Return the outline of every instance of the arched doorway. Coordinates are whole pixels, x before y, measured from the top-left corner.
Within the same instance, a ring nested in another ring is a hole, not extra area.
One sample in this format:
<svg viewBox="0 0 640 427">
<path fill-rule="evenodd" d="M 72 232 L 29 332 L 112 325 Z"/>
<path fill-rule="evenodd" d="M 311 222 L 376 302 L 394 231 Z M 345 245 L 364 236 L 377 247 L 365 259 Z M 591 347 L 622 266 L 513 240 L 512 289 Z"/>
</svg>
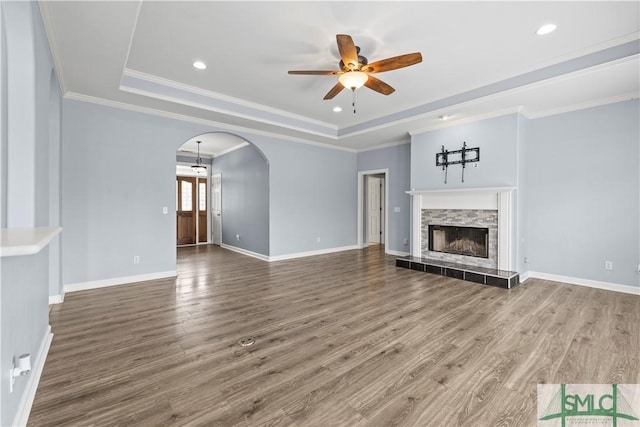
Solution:
<svg viewBox="0 0 640 427">
<path fill-rule="evenodd" d="M 176 159 L 176 239 L 178 244 L 188 241 L 185 234 L 192 236 L 189 244 L 216 244 L 224 248 L 250 254 L 257 253 L 268 257 L 269 245 L 269 183 L 268 163 L 262 151 L 245 139 L 233 134 L 222 132 L 211 132 L 192 137 L 178 148 Z M 197 162 L 198 144 L 199 140 L 200 162 L 205 168 L 205 172 L 200 175 L 189 172 Z M 189 221 L 194 222 L 195 233 L 188 227 Z M 181 235 L 181 227 L 189 230 Z"/>
</svg>

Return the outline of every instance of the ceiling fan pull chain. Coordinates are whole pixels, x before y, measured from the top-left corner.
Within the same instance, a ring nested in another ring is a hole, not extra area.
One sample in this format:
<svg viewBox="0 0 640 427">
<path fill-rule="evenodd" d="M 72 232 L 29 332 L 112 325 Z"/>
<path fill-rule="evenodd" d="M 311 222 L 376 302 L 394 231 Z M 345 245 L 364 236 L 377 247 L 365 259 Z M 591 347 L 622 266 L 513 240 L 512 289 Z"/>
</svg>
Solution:
<svg viewBox="0 0 640 427">
<path fill-rule="evenodd" d="M 356 106 L 355 108 L 356 98 L 355 89 L 352 89 L 352 101 L 353 113 L 356 114 Z"/>
</svg>

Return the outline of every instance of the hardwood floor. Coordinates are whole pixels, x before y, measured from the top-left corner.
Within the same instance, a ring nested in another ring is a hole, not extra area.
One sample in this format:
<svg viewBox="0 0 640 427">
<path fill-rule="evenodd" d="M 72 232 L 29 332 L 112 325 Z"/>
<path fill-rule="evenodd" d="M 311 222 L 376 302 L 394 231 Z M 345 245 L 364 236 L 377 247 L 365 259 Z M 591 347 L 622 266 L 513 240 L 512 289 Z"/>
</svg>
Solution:
<svg viewBox="0 0 640 427">
<path fill-rule="evenodd" d="M 263 262 L 212 246 L 178 249 L 178 278 L 66 294 L 65 302 L 51 309 L 51 324 L 55 334 L 29 420 L 31 426 L 98 425 L 317 426 L 535 426 L 537 383 L 640 383 L 640 297 L 532 279 L 510 291 L 395 267 L 393 257 L 383 255 L 380 247 L 273 263 Z M 237 340 L 253 336 L 255 345 L 241 347 Z"/>
</svg>

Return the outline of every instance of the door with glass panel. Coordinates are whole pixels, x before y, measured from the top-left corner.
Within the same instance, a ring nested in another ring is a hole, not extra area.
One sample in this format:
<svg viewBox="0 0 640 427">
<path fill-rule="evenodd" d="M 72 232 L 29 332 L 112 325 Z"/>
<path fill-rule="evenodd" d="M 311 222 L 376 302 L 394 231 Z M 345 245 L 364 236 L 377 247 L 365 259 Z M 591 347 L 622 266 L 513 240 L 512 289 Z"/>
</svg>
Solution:
<svg viewBox="0 0 640 427">
<path fill-rule="evenodd" d="M 208 184 L 206 178 L 177 176 L 176 181 L 177 246 L 208 242 Z"/>
<path fill-rule="evenodd" d="M 177 224 L 177 245 L 196 244 L 196 184 L 196 178 L 192 177 L 186 177 L 178 176 L 176 182 L 176 202 Z"/>
</svg>

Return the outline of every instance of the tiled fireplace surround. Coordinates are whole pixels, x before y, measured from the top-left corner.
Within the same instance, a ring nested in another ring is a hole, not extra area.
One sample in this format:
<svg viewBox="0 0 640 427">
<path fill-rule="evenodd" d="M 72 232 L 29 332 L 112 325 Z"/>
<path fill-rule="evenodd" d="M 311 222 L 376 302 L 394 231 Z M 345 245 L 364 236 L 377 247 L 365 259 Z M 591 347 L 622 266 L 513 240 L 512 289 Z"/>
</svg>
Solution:
<svg viewBox="0 0 640 427">
<path fill-rule="evenodd" d="M 452 262 L 462 263 L 466 265 L 490 268 L 497 268 L 497 264 L 498 215 L 497 210 L 469 209 L 422 209 L 421 214 L 421 257 Z M 466 226 L 488 228 L 488 258 L 484 258 L 433 251 L 429 251 L 429 225 Z"/>
<path fill-rule="evenodd" d="M 411 256 L 396 261 L 398 266 L 460 278 L 486 284 L 490 284 L 509 288 L 518 283 L 518 275 L 515 271 L 515 187 L 496 187 L 489 188 L 411 191 L 407 192 L 412 198 L 411 241 Z M 489 258 L 482 258 L 428 251 L 428 225 L 455 225 L 485 227 L 489 229 Z"/>
</svg>

